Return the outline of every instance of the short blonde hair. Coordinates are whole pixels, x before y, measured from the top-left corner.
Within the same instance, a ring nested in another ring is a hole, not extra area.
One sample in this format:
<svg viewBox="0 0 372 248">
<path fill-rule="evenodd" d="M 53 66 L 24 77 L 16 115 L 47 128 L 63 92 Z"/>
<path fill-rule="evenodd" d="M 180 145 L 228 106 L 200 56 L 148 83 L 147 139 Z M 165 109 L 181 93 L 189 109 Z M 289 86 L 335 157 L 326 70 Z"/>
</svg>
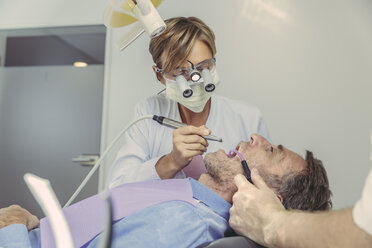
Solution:
<svg viewBox="0 0 372 248">
<path fill-rule="evenodd" d="M 202 40 L 209 48 L 214 58 L 216 53 L 215 36 L 212 30 L 201 20 L 195 17 L 176 17 L 165 20 L 167 26 L 166 30 L 159 36 L 151 39 L 149 47 L 149 52 L 151 53 L 154 63 L 165 72 L 168 72 L 174 68 L 181 67 L 189 56 L 196 40 Z"/>
</svg>

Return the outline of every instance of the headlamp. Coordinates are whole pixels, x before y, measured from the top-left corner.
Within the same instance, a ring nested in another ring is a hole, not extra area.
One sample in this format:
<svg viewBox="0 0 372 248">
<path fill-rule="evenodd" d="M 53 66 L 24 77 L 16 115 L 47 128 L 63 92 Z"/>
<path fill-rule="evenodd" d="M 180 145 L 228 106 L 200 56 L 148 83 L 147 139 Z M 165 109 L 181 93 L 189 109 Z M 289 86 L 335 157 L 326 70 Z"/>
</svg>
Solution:
<svg viewBox="0 0 372 248">
<path fill-rule="evenodd" d="M 187 60 L 191 65 L 190 74 L 190 80 L 194 82 L 196 82 L 200 80 L 201 76 L 199 72 L 191 61 Z"/>
</svg>

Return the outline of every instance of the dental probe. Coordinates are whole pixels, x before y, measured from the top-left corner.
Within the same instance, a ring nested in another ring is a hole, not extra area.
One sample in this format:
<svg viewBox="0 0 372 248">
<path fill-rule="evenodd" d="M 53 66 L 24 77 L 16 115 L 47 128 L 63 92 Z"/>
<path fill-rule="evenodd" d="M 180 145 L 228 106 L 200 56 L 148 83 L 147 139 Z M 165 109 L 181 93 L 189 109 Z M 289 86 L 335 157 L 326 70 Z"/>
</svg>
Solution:
<svg viewBox="0 0 372 248">
<path fill-rule="evenodd" d="M 156 121 L 160 124 L 168 127 L 176 129 L 184 126 L 188 126 L 185 124 L 174 120 L 161 116 L 153 115 L 153 117 L 152 119 Z M 209 135 L 205 136 L 201 136 L 204 138 L 208 140 L 222 142 L 222 139 L 217 137 L 213 135 Z"/>
</svg>

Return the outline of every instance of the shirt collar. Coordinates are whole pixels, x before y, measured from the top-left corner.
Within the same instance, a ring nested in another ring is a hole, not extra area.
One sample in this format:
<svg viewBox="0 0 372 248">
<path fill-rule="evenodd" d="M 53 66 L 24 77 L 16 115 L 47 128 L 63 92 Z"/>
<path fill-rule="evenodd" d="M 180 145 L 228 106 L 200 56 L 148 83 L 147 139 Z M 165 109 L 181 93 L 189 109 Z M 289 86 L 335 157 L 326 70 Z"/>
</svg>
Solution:
<svg viewBox="0 0 372 248">
<path fill-rule="evenodd" d="M 192 178 L 189 178 L 190 182 L 193 192 L 193 197 L 196 199 L 201 201 L 219 215 L 227 220 L 229 219 L 229 209 L 231 208 L 231 204 L 225 200 L 219 195 L 204 185 L 200 183 Z"/>
</svg>

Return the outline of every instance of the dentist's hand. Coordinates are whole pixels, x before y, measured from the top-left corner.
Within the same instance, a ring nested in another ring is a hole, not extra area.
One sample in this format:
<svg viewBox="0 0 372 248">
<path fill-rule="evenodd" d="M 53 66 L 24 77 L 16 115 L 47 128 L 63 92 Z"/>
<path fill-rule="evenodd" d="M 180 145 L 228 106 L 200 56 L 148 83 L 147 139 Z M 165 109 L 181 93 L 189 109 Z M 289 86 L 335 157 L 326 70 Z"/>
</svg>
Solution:
<svg viewBox="0 0 372 248">
<path fill-rule="evenodd" d="M 0 228 L 1 228 L 14 224 L 24 224 L 27 228 L 29 231 L 39 226 L 39 219 L 34 215 L 33 215 L 25 209 L 17 205 L 12 205 L 8 207 L 0 209 Z"/>
<path fill-rule="evenodd" d="M 210 130 L 203 125 L 199 127 L 189 126 L 182 127 L 177 129 L 173 131 L 173 149 L 170 155 L 176 166 L 180 170 L 190 163 L 194 156 L 203 154 L 207 150 L 208 142 L 201 136 L 210 135 Z"/>
<path fill-rule="evenodd" d="M 277 235 L 276 230 L 281 227 L 277 225 L 286 213 L 284 208 L 277 196 L 266 184 L 260 176 L 256 169 L 252 169 L 252 180 L 254 184 L 249 183 L 243 175 L 239 175 L 235 176 L 234 181 L 239 190 L 232 197 L 233 205 L 230 211 L 230 218 L 229 223 L 232 228 L 238 233 L 248 237 L 257 242 L 265 246 L 270 246 Z"/>
<path fill-rule="evenodd" d="M 157 172 L 161 179 L 165 179 L 172 178 L 181 170 L 190 163 L 194 156 L 203 154 L 207 150 L 208 142 L 202 136 L 208 135 L 212 132 L 203 125 L 199 127 L 191 126 L 185 126 L 177 129 L 173 131 L 173 150 L 168 154 L 164 156 L 159 160 L 155 166 Z"/>
</svg>

